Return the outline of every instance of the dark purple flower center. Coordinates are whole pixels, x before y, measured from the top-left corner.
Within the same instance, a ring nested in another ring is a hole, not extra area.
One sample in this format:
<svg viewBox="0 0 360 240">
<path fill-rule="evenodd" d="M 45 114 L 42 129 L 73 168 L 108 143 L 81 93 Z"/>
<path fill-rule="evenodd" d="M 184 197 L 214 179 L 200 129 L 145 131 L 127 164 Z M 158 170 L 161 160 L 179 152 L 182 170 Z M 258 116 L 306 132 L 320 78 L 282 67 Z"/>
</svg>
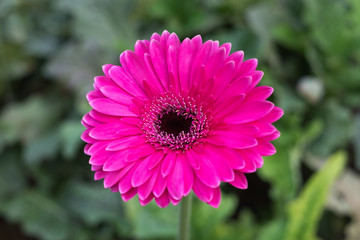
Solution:
<svg viewBox="0 0 360 240">
<path fill-rule="evenodd" d="M 172 134 L 176 136 L 180 134 L 182 132 L 187 133 L 189 132 L 192 125 L 193 119 L 182 115 L 175 112 L 168 112 L 170 113 L 163 114 L 159 119 L 159 125 L 160 129 L 158 130 L 165 132 L 169 134 Z"/>
<path fill-rule="evenodd" d="M 145 104 L 143 111 L 141 128 L 148 142 L 153 143 L 158 148 L 166 148 L 184 150 L 191 148 L 192 145 L 197 144 L 209 133 L 210 118 L 205 114 L 201 105 L 197 105 L 195 100 L 190 97 L 183 97 L 180 93 L 176 94 L 172 93 L 164 93 L 161 95 L 154 98 Z"/>
</svg>

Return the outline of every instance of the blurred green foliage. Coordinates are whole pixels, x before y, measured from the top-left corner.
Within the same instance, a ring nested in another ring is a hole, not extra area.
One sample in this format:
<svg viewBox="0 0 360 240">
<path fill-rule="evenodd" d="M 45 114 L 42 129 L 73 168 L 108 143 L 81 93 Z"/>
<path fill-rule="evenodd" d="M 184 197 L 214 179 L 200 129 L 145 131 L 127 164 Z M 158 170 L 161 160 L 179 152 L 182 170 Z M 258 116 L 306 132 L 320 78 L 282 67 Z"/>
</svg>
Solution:
<svg viewBox="0 0 360 240">
<path fill-rule="evenodd" d="M 275 90 L 272 100 L 285 110 L 285 116 L 276 124 L 283 136 L 274 142 L 279 153 L 265 159 L 264 167 L 257 174 L 258 178 L 249 180 L 249 187 L 257 191 L 233 190 L 224 184 L 223 200 L 218 210 L 195 200 L 192 219 L 192 239 L 297 240 L 324 238 L 331 240 L 340 239 L 354 240 L 360 237 L 346 231 L 346 224 L 356 224 L 333 210 L 333 218 L 327 218 L 323 211 L 331 196 L 330 188 L 343 168 L 354 171 L 359 179 L 360 167 L 360 0 L 209 0 L 118 0 L 53 0 L 0 0 L 0 219 L 20 227 L 24 235 L 46 240 L 59 239 L 173 239 L 176 232 L 178 208 L 160 209 L 152 203 L 146 207 L 140 207 L 136 200 L 124 204 L 119 195 L 103 189 L 100 182 L 94 182 L 87 162 L 88 158 L 82 151 L 84 145 L 79 136 L 84 129 L 80 124 L 80 118 L 90 109 L 84 96 L 92 87 L 93 77 L 101 74 L 101 66 L 107 63 L 118 64 L 118 56 L 124 49 L 132 49 L 136 39 L 149 38 L 152 32 L 161 32 L 165 29 L 178 34 L 180 38 L 201 34 L 204 39 L 217 39 L 223 42 L 231 42 L 233 50 L 244 50 L 246 58 L 258 57 L 259 68 L 265 72 L 262 84 L 273 86 Z M 258 198 L 254 192 L 263 192 L 267 199 L 259 201 L 251 201 Z M 351 213 L 360 209 L 350 209 L 344 216 L 357 218 Z M 340 148 L 344 151 L 327 158 Z M 350 158 L 345 164 L 345 151 Z M 4 239 L 14 239 L 9 235 Z"/>
</svg>

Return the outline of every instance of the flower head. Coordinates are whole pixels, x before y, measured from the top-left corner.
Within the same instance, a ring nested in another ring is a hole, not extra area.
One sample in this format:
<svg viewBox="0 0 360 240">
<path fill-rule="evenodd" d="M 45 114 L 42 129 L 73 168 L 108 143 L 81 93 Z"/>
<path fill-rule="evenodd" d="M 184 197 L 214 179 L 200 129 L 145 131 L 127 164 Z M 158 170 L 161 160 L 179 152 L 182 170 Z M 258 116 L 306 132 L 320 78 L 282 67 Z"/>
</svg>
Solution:
<svg viewBox="0 0 360 240">
<path fill-rule="evenodd" d="M 257 86 L 264 73 L 257 70 L 257 59 L 243 61 L 244 55 L 241 50 L 230 54 L 231 45 L 227 43 L 220 46 L 218 41 L 207 41 L 203 43 L 199 35 L 191 39 L 187 38 L 181 42 L 175 33 L 164 32 L 160 35 L 155 32 L 149 40 L 140 40 L 135 43 L 135 51 L 124 51 L 120 57 L 121 66 L 111 65 L 103 65 L 104 76 L 95 77 L 94 90 L 86 95 L 92 110 L 83 117 L 82 122 L 87 129 L 82 133 L 82 139 L 86 142 L 85 153 L 91 156 L 89 161 L 95 174 L 95 180 L 104 179 L 104 187 L 120 193 L 125 202 L 138 194 L 140 204 L 147 205 L 153 198 L 160 207 L 166 207 L 170 202 L 175 205 L 192 191 L 203 201 L 216 208 L 220 203 L 220 182 L 227 182 L 240 189 L 247 189 L 247 181 L 244 174 L 254 172 L 263 165 L 262 156 L 275 154 L 275 148 L 270 142 L 281 135 L 272 124 L 282 116 L 283 111 L 267 100 L 274 90 L 267 86 Z"/>
</svg>

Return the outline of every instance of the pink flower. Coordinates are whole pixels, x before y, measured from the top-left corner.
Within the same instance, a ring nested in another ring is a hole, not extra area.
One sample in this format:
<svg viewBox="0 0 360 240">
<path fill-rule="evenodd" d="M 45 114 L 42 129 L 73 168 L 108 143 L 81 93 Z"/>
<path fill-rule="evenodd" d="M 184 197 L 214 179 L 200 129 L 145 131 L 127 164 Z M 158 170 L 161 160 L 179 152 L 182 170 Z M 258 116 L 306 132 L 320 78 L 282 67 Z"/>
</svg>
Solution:
<svg viewBox="0 0 360 240">
<path fill-rule="evenodd" d="M 125 202 L 138 194 L 140 205 L 147 205 L 153 198 L 160 207 L 166 207 L 170 203 L 176 205 L 193 190 L 199 199 L 216 208 L 220 203 L 220 182 L 227 182 L 239 189 L 248 188 L 245 173 L 254 172 L 263 165 L 262 156 L 273 155 L 276 150 L 270 142 L 281 135 L 272 124 L 282 116 L 283 110 L 266 100 L 274 90 L 267 86 L 256 86 L 263 76 L 263 72 L 256 70 L 257 60 L 253 58 L 243 62 L 244 55 L 241 50 L 230 54 L 231 43 L 226 43 L 220 46 L 218 41 L 207 41 L 203 43 L 199 35 L 181 42 L 175 33 L 164 31 L 161 35 L 154 33 L 150 40 L 140 40 L 135 43 L 135 51 L 125 50 L 120 57 L 121 66 L 111 65 L 103 65 L 104 76 L 95 77 L 94 90 L 86 95 L 92 110 L 83 117 L 82 124 L 87 128 L 82 135 L 82 139 L 86 142 L 85 153 L 91 156 L 89 161 L 95 174 L 95 180 L 104 179 L 104 187 L 120 193 Z"/>
</svg>

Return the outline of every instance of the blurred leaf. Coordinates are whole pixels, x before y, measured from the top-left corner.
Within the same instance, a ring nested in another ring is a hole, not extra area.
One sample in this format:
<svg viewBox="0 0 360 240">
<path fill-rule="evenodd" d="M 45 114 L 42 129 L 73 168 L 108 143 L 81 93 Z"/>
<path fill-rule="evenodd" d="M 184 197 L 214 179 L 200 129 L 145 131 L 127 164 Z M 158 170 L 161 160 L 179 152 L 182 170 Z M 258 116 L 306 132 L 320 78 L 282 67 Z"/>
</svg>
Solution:
<svg viewBox="0 0 360 240">
<path fill-rule="evenodd" d="M 59 148 L 59 144 L 60 140 L 57 131 L 51 131 L 40 137 L 26 143 L 24 147 L 23 157 L 26 163 L 30 165 L 34 165 L 38 164 L 44 160 L 48 160 L 52 158 L 56 155 Z"/>
<path fill-rule="evenodd" d="M 12 200 L 15 195 L 24 189 L 26 181 L 24 175 L 23 171 L 19 165 L 19 159 L 18 154 L 14 151 L 9 151 L 0 155 L 0 160 L 1 158 L 0 165 L 0 210 L 3 211 L 3 208 L 6 207 L 5 202 Z"/>
<path fill-rule="evenodd" d="M 223 194 L 220 206 L 216 209 L 196 199 L 194 203 L 192 214 L 192 235 L 194 239 L 219 239 L 226 236 L 225 230 L 226 232 L 228 229 L 222 223 L 229 219 L 235 208 L 238 201 L 234 197 L 229 195 Z"/>
<path fill-rule="evenodd" d="M 238 239 L 240 235 L 242 240 L 253 240 L 255 237 L 259 229 L 254 215 L 250 210 L 246 209 L 241 211 L 237 219 L 235 220 L 224 219 L 216 225 L 214 226 L 215 230 L 213 235 L 208 238 L 207 237 L 203 238 L 204 240 L 211 239 L 231 240 Z"/>
<path fill-rule="evenodd" d="M 87 224 L 91 226 L 95 226 L 105 221 L 112 222 L 118 222 L 118 224 L 125 224 L 122 202 L 120 195 L 103 188 L 100 183 L 85 183 L 72 180 L 62 187 L 64 187 L 61 197 L 61 204 L 71 212 L 75 216 L 79 217 Z"/>
<path fill-rule="evenodd" d="M 45 133 L 46 130 L 50 127 L 53 122 L 57 117 L 59 113 L 58 105 L 53 103 L 53 102 L 39 96 L 33 96 L 21 103 L 13 103 L 6 106 L 6 107 L 0 116 L 0 128 L 4 137 L 5 141 L 11 143 L 15 141 L 19 140 L 26 143 L 31 141 Z"/>
<path fill-rule="evenodd" d="M 20 223 L 28 234 L 44 239 L 61 240 L 70 238 L 70 220 L 65 210 L 60 207 L 57 203 L 35 191 L 26 191 L 11 202 L 6 210 L 7 217 L 12 221 Z"/>
<path fill-rule="evenodd" d="M 134 32 L 135 27 L 130 17 L 135 5 L 136 1 L 122 0 L 124 1 L 105 0 L 100 2 L 96 0 L 80 0 L 76 1 L 68 0 L 61 0 L 56 2 L 57 9 L 70 12 L 74 18 L 74 32 L 78 38 L 85 42 L 92 43 L 97 48 L 103 48 L 111 50 L 117 50 L 120 54 L 120 49 L 129 47 L 130 43 L 133 44 L 136 40 Z"/>
<path fill-rule="evenodd" d="M 181 1 L 173 0 L 155 0 L 151 1 L 143 0 L 139 2 L 139 7 L 143 10 L 143 14 L 144 22 L 149 22 L 152 24 L 148 27 L 153 29 L 153 23 L 159 22 L 155 31 L 161 31 L 165 29 L 179 33 L 186 34 L 201 33 L 214 27 L 219 24 L 220 20 L 217 16 L 210 11 L 206 11 L 206 5 L 205 1 L 199 1 L 185 0 Z"/>
<path fill-rule="evenodd" d="M 62 153 L 65 159 L 73 159 L 82 142 L 80 137 L 82 133 L 85 129 L 84 128 L 80 123 L 80 120 L 69 120 L 63 122 L 60 127 L 60 133 L 62 149 Z"/>
<path fill-rule="evenodd" d="M 316 228 L 322 213 L 327 197 L 330 188 L 335 180 L 344 168 L 346 161 L 346 154 L 343 152 L 337 152 L 328 159 L 326 165 L 308 181 L 304 188 L 297 199 L 290 203 L 288 207 L 289 221 L 288 219 L 284 240 L 305 240 L 318 239 L 316 236 Z"/>
<path fill-rule="evenodd" d="M 286 222 L 285 220 L 281 218 L 282 219 L 275 219 L 271 221 L 262 227 L 259 232 L 258 237 L 255 239 L 258 240 L 276 240 L 283 239 L 284 232 L 286 224 Z"/>
<path fill-rule="evenodd" d="M 353 128 L 351 120 L 351 114 L 348 109 L 341 106 L 334 98 L 321 106 L 321 110 L 324 123 L 324 129 L 318 138 L 316 138 L 311 147 L 310 150 L 317 155 L 325 156 L 328 155 L 337 148 L 342 147 L 346 145 L 350 139 L 353 133 Z"/>
<path fill-rule="evenodd" d="M 351 45 L 351 32 L 347 25 L 347 21 L 348 19 L 346 11 L 346 7 L 345 2 L 337 0 L 319 0 L 317 1 L 308 0 L 304 1 L 306 9 L 304 18 L 308 25 L 311 27 L 313 40 L 316 41 L 323 50 L 329 53 L 333 53 L 335 52 L 339 54 L 346 55 Z"/>
<path fill-rule="evenodd" d="M 136 238 L 143 239 L 174 238 L 177 230 L 178 218 L 178 207 L 175 207 L 170 204 L 167 208 L 159 208 L 154 201 L 143 207 L 139 203 L 138 199 L 133 199 L 126 203 L 125 210 L 126 214 L 129 219 L 131 223 L 133 228 L 132 235 Z"/>
</svg>

